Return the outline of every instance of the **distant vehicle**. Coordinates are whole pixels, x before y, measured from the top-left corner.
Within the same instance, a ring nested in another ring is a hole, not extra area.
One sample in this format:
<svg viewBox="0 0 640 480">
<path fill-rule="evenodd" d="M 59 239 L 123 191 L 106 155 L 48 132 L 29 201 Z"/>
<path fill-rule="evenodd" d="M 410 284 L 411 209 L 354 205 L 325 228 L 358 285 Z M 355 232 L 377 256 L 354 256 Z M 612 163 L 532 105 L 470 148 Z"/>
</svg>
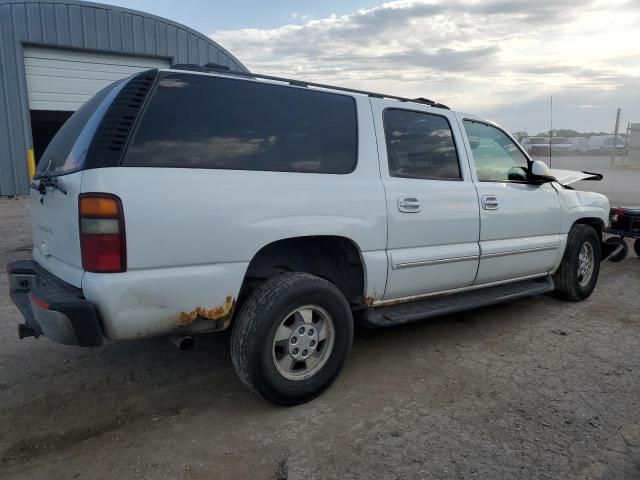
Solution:
<svg viewBox="0 0 640 480">
<path fill-rule="evenodd" d="M 548 155 L 550 146 L 549 141 L 546 137 L 527 137 L 522 140 L 521 144 L 526 151 L 531 155 Z"/>
<path fill-rule="evenodd" d="M 589 150 L 589 137 L 570 137 L 569 140 L 572 146 L 572 150 L 574 153 L 583 154 L 587 153 Z"/>
<path fill-rule="evenodd" d="M 595 155 L 610 154 L 614 145 L 614 135 L 601 135 L 597 136 L 593 136 L 589 138 L 588 152 Z M 622 154 L 624 151 L 625 143 L 622 137 L 618 136 L 616 139 L 616 153 Z"/>
<path fill-rule="evenodd" d="M 553 137 L 550 141 L 550 147 L 553 153 L 562 154 L 569 154 L 573 150 L 573 146 L 567 137 Z"/>
</svg>

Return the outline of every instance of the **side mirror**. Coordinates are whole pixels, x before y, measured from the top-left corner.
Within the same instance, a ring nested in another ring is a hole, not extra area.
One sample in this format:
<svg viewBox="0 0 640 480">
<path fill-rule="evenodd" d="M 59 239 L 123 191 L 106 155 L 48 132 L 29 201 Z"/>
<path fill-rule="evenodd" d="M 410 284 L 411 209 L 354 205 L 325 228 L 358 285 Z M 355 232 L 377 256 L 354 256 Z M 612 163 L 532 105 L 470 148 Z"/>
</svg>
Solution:
<svg viewBox="0 0 640 480">
<path fill-rule="evenodd" d="M 508 174 L 508 180 L 512 181 L 516 181 L 527 182 L 528 180 L 528 173 L 525 167 L 518 166 L 514 166 L 509 169 Z"/>
<path fill-rule="evenodd" d="M 549 167 L 542 161 L 538 160 L 534 160 L 531 164 L 530 171 L 530 176 L 534 183 L 543 183 L 557 180 L 551 174 Z"/>
</svg>

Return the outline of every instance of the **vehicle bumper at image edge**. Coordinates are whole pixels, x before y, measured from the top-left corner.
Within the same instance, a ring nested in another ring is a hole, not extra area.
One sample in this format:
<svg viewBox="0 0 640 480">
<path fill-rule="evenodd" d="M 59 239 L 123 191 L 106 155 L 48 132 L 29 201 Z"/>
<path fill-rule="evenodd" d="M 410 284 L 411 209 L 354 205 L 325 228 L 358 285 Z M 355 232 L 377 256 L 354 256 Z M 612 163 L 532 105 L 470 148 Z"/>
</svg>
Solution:
<svg viewBox="0 0 640 480">
<path fill-rule="evenodd" d="M 8 264 L 6 268 L 9 281 L 10 297 L 25 319 L 25 324 L 18 325 L 20 338 L 31 336 L 37 337 L 41 335 L 61 344 L 84 346 L 99 346 L 103 344 L 103 334 L 95 307 L 91 302 L 85 300 L 81 289 L 71 286 L 48 272 L 32 260 L 18 260 Z"/>
</svg>

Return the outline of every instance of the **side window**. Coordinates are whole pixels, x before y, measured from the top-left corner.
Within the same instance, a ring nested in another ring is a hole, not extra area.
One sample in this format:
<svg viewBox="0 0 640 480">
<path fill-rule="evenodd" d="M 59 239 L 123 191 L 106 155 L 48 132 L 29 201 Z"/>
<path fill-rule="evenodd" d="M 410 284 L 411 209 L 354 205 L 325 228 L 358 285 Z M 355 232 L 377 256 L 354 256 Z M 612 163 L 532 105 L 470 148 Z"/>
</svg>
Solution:
<svg viewBox="0 0 640 480">
<path fill-rule="evenodd" d="M 500 130 L 492 126 L 469 120 L 464 120 L 464 125 L 471 147 L 477 175 L 479 181 L 527 181 L 525 170 L 528 165 L 527 159 L 510 138 Z"/>
<path fill-rule="evenodd" d="M 193 168 L 346 174 L 355 170 L 357 158 L 357 125 L 355 100 L 349 96 L 307 89 L 303 89 L 242 80 L 187 74 L 172 74 L 160 80 L 152 94 L 124 160 L 126 166 L 184 167 Z"/>
<path fill-rule="evenodd" d="M 442 180 L 458 180 L 462 178 L 457 154 L 451 129 L 447 119 L 439 115 L 396 109 L 389 109 L 384 112 L 384 125 L 390 176 L 395 177 Z"/>
</svg>

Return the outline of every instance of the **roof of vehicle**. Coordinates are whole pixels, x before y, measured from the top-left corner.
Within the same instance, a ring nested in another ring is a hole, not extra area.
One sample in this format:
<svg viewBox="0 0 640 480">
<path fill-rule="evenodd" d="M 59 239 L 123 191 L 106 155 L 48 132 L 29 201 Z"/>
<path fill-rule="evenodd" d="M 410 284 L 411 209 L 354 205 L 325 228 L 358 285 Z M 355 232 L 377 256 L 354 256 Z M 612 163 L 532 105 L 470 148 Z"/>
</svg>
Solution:
<svg viewBox="0 0 640 480">
<path fill-rule="evenodd" d="M 410 98 L 350 88 L 273 76 L 246 72 L 231 71 L 225 66 L 210 63 L 203 66 L 199 65 L 185 64 L 177 64 L 168 69 L 161 69 L 161 71 L 170 72 L 174 72 L 179 71 L 192 74 L 222 77 L 236 78 L 248 81 L 254 81 L 264 83 L 274 83 L 272 82 L 284 83 L 296 87 L 321 89 L 338 93 L 349 93 L 355 95 L 361 95 L 375 98 L 395 100 L 405 103 L 412 103 L 428 107 L 451 110 L 448 106 L 423 97 L 415 98 Z M 506 132 L 499 124 L 490 120 L 475 115 L 458 111 L 456 113 L 462 116 L 467 120 L 476 121 L 492 125 Z"/>
<path fill-rule="evenodd" d="M 253 73 L 232 71 L 225 66 L 210 63 L 203 66 L 188 64 L 178 64 L 171 67 L 171 69 L 161 69 L 164 71 L 180 71 L 199 74 L 219 76 L 239 77 L 248 80 L 267 82 L 282 82 L 297 87 L 310 87 L 324 89 L 333 91 L 364 95 L 377 98 L 385 98 L 398 100 L 402 102 L 409 102 L 421 104 L 432 107 L 450 110 L 448 106 L 423 97 L 413 99 L 397 96 L 343 87 L 329 85 L 313 82 L 303 81 L 267 75 Z"/>
</svg>

